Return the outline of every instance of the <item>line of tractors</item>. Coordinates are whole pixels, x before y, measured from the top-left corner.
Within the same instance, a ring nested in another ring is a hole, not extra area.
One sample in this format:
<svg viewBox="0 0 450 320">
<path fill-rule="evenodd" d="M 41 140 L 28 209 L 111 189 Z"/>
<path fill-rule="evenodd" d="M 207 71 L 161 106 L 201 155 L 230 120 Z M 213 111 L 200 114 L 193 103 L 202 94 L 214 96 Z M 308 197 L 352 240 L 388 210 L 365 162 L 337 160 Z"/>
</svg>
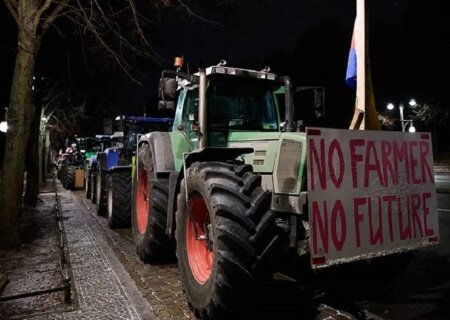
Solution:
<svg viewBox="0 0 450 320">
<path fill-rule="evenodd" d="M 132 164 L 136 147 L 137 137 L 152 131 L 167 131 L 174 120 L 170 118 L 163 118 L 132 116 L 126 116 L 120 115 L 115 120 L 116 130 L 113 135 L 98 135 L 94 137 L 84 137 L 76 138 L 71 141 L 66 141 L 66 149 L 61 150 L 56 162 L 57 174 L 64 188 L 70 190 L 85 189 L 86 198 L 97 205 L 97 213 L 104 216 L 107 212 L 108 223 L 111 228 L 121 228 L 130 226 L 131 202 L 132 187 L 131 182 Z"/>
<path fill-rule="evenodd" d="M 278 77 L 267 68 L 260 71 L 228 67 L 224 60 L 217 65 L 191 73 L 180 72 L 181 64 L 176 65 L 177 71 L 167 70 L 162 73 L 159 90 L 159 108 L 174 113 L 173 118 L 156 118 L 121 116 L 116 119 L 119 129 L 113 137 L 101 138 L 92 156 L 67 156 L 60 166 L 58 173 L 64 186 L 71 189 L 74 185 L 74 171 L 78 168 L 84 169 L 86 197 L 96 204 L 98 213 L 106 214 L 110 228 L 131 226 L 136 252 L 143 261 L 154 262 L 176 255 L 178 262 L 184 291 L 189 305 L 197 317 L 203 319 L 228 319 L 241 308 L 245 308 L 255 282 L 274 271 L 281 256 L 292 260 L 300 258 L 309 259 L 309 240 L 312 230 L 308 217 L 307 162 L 307 136 L 301 131 L 303 124 L 294 118 L 294 88 L 288 76 Z M 284 108 L 279 107 L 280 91 L 283 97 Z"/>
</svg>

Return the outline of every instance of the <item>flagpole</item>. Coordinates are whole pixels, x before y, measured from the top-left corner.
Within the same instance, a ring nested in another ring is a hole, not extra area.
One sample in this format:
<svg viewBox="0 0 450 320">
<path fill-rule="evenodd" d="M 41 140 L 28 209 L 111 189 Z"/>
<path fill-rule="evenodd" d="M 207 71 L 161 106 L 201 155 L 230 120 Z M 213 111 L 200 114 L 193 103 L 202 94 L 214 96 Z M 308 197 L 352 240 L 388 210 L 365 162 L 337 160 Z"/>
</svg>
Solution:
<svg viewBox="0 0 450 320">
<path fill-rule="evenodd" d="M 368 12 L 366 0 L 356 0 L 356 15 L 354 31 L 354 35 L 357 64 L 357 69 L 355 109 L 354 115 L 349 129 L 364 130 L 379 130 L 380 126 L 376 110 L 374 94 L 372 88 L 372 84 L 370 71 L 369 48 L 368 25 Z"/>
</svg>

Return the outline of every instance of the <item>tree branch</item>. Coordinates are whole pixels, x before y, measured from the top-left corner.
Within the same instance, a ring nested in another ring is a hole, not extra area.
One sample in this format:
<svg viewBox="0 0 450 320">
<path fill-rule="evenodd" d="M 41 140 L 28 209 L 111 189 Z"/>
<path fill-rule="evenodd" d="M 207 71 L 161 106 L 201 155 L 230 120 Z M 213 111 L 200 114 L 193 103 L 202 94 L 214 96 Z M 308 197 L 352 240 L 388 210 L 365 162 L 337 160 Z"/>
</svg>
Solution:
<svg viewBox="0 0 450 320">
<path fill-rule="evenodd" d="M 53 10 L 47 17 L 44 22 L 42 26 L 42 34 L 46 34 L 45 33 L 52 24 L 57 17 L 59 17 L 63 10 L 67 7 L 70 0 L 62 0 Z"/>
<path fill-rule="evenodd" d="M 189 16 L 192 16 L 202 21 L 209 23 L 213 25 L 218 25 L 216 26 L 224 27 L 224 25 L 211 20 L 209 20 L 195 13 L 185 2 L 181 0 L 177 0 L 178 4 L 184 9 Z"/>
<path fill-rule="evenodd" d="M 21 25 L 21 24 L 18 18 L 17 9 L 17 1 L 15 0 L 4 0 L 6 6 L 10 13 L 19 28 Z"/>
<path fill-rule="evenodd" d="M 34 30 L 38 30 L 37 29 L 39 25 L 42 14 L 48 9 L 54 0 L 45 0 L 44 4 L 36 11 L 33 21 Z"/>
</svg>

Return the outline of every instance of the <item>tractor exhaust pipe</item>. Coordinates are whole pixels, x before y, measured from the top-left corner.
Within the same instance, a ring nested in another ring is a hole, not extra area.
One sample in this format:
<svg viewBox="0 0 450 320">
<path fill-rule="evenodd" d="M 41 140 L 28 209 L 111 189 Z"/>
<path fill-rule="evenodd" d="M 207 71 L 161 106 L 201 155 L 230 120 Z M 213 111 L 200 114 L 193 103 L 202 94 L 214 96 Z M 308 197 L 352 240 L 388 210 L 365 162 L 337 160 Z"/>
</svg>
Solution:
<svg viewBox="0 0 450 320">
<path fill-rule="evenodd" d="M 199 69 L 199 126 L 199 149 L 205 148 L 207 144 L 207 138 L 206 133 L 207 129 L 207 122 L 206 99 L 206 73 L 205 69 Z"/>
<path fill-rule="evenodd" d="M 291 77 L 287 76 L 281 76 L 280 79 L 283 83 L 285 87 L 285 115 L 286 131 L 289 132 L 293 132 L 294 130 L 293 121 L 294 123 L 294 113 L 293 92 L 293 86 L 292 82 Z"/>
</svg>

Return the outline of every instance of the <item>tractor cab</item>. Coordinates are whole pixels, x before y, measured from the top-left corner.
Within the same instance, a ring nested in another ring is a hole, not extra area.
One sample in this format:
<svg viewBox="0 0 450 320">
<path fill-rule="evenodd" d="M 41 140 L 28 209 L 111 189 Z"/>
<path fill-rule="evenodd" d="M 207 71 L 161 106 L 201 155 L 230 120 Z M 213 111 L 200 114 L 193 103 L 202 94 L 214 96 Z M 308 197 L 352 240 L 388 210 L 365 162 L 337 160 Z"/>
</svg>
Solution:
<svg viewBox="0 0 450 320">
<path fill-rule="evenodd" d="M 116 117 L 116 130 L 112 136 L 115 139 L 117 148 L 132 152 L 136 149 L 137 137 L 146 133 L 154 131 L 169 131 L 173 122 L 173 118 L 158 118 L 154 117 L 132 116 L 126 116 L 122 115 Z"/>
<path fill-rule="evenodd" d="M 188 81 L 180 81 L 179 72 L 174 80 L 178 80 L 178 99 L 175 113 L 174 130 L 185 131 L 193 151 L 202 147 L 228 147 L 230 132 L 281 132 L 278 104 L 275 94 L 282 84 L 273 73 L 270 73 L 268 68 L 258 71 L 230 67 L 226 67 L 223 61 L 219 65 L 210 67 L 189 77 Z M 171 97 L 176 95 L 169 91 L 175 87 L 167 85 L 163 87 L 162 97 Z M 166 78 L 161 82 L 166 84 L 170 80 Z M 205 84 L 200 84 L 202 77 L 204 77 Z M 165 102 L 161 105 L 172 105 Z M 204 101 L 204 107 L 199 105 Z M 205 110 L 204 114 L 198 110 Z M 202 139 L 203 143 L 199 144 Z"/>
</svg>

